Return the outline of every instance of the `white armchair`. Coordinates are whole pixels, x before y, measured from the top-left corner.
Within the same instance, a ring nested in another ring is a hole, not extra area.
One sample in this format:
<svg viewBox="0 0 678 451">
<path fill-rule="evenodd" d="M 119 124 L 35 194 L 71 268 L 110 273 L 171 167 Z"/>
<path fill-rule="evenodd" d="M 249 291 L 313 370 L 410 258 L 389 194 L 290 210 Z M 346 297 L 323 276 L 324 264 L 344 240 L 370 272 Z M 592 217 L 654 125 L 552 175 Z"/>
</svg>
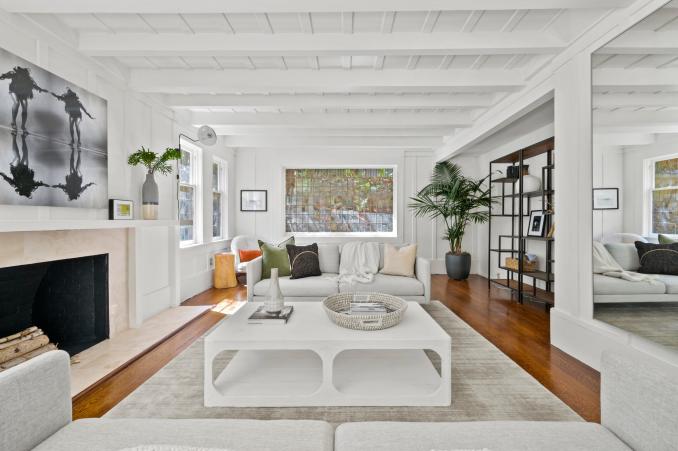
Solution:
<svg viewBox="0 0 678 451">
<path fill-rule="evenodd" d="M 237 272 L 246 272 L 246 263 L 240 263 L 239 250 L 258 250 L 259 248 L 258 242 L 255 237 L 243 235 L 240 235 L 233 238 L 231 242 L 231 250 L 235 257 L 235 267 Z"/>
</svg>

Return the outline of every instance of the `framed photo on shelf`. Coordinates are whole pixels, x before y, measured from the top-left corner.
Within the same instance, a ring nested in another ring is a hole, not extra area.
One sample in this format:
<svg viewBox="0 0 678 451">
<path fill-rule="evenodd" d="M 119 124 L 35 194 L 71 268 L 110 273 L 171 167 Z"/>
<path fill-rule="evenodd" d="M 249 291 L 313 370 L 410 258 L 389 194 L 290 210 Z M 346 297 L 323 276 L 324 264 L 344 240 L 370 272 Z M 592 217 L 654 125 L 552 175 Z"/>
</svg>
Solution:
<svg viewBox="0 0 678 451">
<path fill-rule="evenodd" d="M 619 209 L 619 188 L 593 188 L 593 210 L 614 210 Z"/>
<path fill-rule="evenodd" d="M 530 218 L 528 224 L 527 236 L 542 237 L 544 236 L 545 225 L 546 221 L 547 212 L 540 210 L 534 210 L 530 212 Z"/>
<path fill-rule="evenodd" d="M 113 199 L 109 199 L 109 220 L 130 220 L 134 219 L 134 205 L 133 201 L 129 200 Z"/>
<path fill-rule="evenodd" d="M 240 193 L 241 194 L 240 211 L 245 212 L 267 212 L 267 190 L 241 190 Z"/>
</svg>

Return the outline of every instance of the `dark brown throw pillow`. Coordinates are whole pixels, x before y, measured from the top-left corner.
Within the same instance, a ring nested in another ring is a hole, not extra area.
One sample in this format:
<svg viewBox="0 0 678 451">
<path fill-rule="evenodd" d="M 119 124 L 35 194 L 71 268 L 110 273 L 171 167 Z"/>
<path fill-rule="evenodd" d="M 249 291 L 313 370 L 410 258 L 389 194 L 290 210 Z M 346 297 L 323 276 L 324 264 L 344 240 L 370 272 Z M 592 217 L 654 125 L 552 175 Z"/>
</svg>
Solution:
<svg viewBox="0 0 678 451">
<path fill-rule="evenodd" d="M 662 244 L 644 243 L 636 240 L 635 245 L 637 250 L 641 266 L 637 271 L 641 273 L 652 274 L 657 274 L 678 275 L 678 243 Z"/>
<path fill-rule="evenodd" d="M 291 275 L 290 279 L 297 279 L 314 276 L 320 276 L 321 272 L 319 263 L 318 248 L 317 243 L 305 246 L 298 246 L 289 244 L 286 246 L 289 257 L 291 271 Z"/>
</svg>

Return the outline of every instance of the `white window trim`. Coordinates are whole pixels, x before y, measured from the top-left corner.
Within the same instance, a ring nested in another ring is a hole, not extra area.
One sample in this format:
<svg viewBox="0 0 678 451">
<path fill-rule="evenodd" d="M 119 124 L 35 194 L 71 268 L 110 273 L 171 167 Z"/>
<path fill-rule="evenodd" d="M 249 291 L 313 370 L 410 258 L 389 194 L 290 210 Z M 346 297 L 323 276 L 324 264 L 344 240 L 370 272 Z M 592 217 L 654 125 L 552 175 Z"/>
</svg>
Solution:
<svg viewBox="0 0 678 451">
<path fill-rule="evenodd" d="M 228 212 L 227 208 L 228 202 L 227 203 L 228 193 L 227 189 L 228 183 L 227 176 L 228 163 L 224 159 L 217 157 L 213 157 L 212 164 L 215 164 L 219 166 L 218 174 L 219 178 L 218 192 L 222 193 L 220 201 L 221 205 L 221 214 L 220 235 L 211 237 L 211 241 L 223 241 L 228 234 Z M 209 194 L 214 194 L 213 181 L 210 185 L 211 189 Z M 213 231 L 211 226 L 210 229 L 210 234 L 212 235 Z"/>
<path fill-rule="evenodd" d="M 282 168 L 282 185 L 281 189 L 282 197 L 282 216 L 281 216 L 283 236 L 292 235 L 302 237 L 326 237 L 331 238 L 354 237 L 364 237 L 389 238 L 398 237 L 398 218 L 399 214 L 398 203 L 398 192 L 399 188 L 398 179 L 398 166 L 394 164 L 386 164 L 352 165 L 348 164 L 346 165 L 296 165 Z M 393 232 L 290 232 L 286 231 L 286 171 L 292 169 L 377 169 L 380 168 L 393 169 Z"/>
<path fill-rule="evenodd" d="M 187 151 L 191 154 L 191 181 L 194 183 L 188 183 L 179 182 L 179 190 L 181 186 L 192 186 L 194 198 L 193 223 L 194 232 L 193 235 L 193 240 L 186 240 L 180 241 L 180 247 L 185 248 L 195 246 L 202 243 L 202 189 L 203 185 L 202 170 L 202 149 L 186 140 L 181 139 L 181 149 Z"/>
<path fill-rule="evenodd" d="M 644 191 L 643 198 L 643 230 L 645 236 L 654 237 L 658 237 L 658 233 L 653 233 L 652 214 L 652 205 L 654 187 L 655 169 L 655 163 L 658 161 L 673 159 L 678 157 L 678 153 L 675 153 L 646 159 L 644 161 L 644 176 L 643 187 Z M 668 235 L 677 236 L 673 234 L 665 234 Z"/>
</svg>

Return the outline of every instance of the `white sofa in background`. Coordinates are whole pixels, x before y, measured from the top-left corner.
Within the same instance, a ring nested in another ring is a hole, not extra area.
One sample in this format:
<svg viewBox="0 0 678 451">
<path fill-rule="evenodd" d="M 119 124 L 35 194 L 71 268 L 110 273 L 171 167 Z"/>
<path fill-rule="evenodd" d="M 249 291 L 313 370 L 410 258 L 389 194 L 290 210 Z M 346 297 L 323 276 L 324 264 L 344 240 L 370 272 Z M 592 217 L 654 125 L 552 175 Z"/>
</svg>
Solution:
<svg viewBox="0 0 678 451">
<path fill-rule="evenodd" d="M 594 303 L 633 303 L 656 302 L 678 302 L 678 276 L 657 274 L 653 276 L 657 279 L 654 283 L 642 282 L 633 282 L 600 274 L 593 274 L 593 281 Z M 631 243 L 604 243 L 605 248 L 625 271 L 636 271 L 641 267 L 636 247 Z"/>
<path fill-rule="evenodd" d="M 340 282 L 338 278 L 341 254 L 341 244 L 318 244 L 320 267 L 322 275 L 298 279 L 292 279 L 288 276 L 280 278 L 280 287 L 283 295 L 287 301 L 319 301 L 330 295 L 342 292 L 378 292 L 394 295 L 409 301 L 414 301 L 427 304 L 430 300 L 431 280 L 430 262 L 425 258 L 416 258 L 414 278 L 380 274 L 376 274 L 372 283 L 367 284 L 356 282 L 352 283 Z M 260 257 L 247 263 L 247 285 L 248 301 L 263 302 L 269 289 L 270 279 L 262 279 L 263 259 Z M 379 271 L 384 267 L 384 246 L 380 244 L 380 258 Z"/>
<path fill-rule="evenodd" d="M 0 373 L 0 449 L 15 451 L 116 451 L 126 448 L 163 444 L 172 446 L 199 447 L 238 451 L 419 451 L 462 449 L 565 451 L 595 450 L 602 451 L 674 451 L 678 442 L 678 367 L 636 352 L 607 352 L 603 354 L 601 373 L 601 424 L 581 422 L 512 421 L 434 423 L 380 422 L 344 423 L 335 430 L 327 422 L 300 420 L 152 419 L 90 419 L 71 421 L 69 355 L 62 351 L 52 351 Z"/>
</svg>

